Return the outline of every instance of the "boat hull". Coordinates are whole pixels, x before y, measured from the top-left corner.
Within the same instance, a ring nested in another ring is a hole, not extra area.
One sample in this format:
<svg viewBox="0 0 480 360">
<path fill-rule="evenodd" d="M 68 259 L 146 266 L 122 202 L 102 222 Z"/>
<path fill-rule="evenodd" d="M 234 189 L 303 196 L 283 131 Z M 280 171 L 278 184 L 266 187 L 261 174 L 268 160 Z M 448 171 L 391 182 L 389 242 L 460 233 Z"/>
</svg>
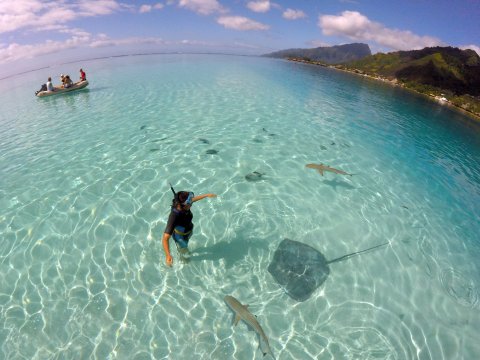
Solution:
<svg viewBox="0 0 480 360">
<path fill-rule="evenodd" d="M 39 97 L 44 97 L 62 94 L 65 93 L 82 89 L 86 87 L 89 84 L 87 80 L 83 81 L 81 81 L 74 84 L 71 87 L 67 88 L 58 87 L 54 87 L 54 91 L 42 91 L 37 93 L 36 96 Z"/>
</svg>

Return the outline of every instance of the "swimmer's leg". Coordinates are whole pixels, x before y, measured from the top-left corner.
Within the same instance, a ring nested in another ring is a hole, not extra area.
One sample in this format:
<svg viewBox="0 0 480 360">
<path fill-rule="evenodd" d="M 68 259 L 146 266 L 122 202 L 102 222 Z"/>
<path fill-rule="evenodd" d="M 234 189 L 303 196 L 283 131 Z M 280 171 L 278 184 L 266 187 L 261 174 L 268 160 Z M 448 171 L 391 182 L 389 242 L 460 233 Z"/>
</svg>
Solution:
<svg viewBox="0 0 480 360">
<path fill-rule="evenodd" d="M 188 243 L 182 240 L 180 241 L 175 241 L 180 260 L 183 263 L 187 263 L 191 260 L 189 258 L 190 252 L 188 248 Z"/>
</svg>

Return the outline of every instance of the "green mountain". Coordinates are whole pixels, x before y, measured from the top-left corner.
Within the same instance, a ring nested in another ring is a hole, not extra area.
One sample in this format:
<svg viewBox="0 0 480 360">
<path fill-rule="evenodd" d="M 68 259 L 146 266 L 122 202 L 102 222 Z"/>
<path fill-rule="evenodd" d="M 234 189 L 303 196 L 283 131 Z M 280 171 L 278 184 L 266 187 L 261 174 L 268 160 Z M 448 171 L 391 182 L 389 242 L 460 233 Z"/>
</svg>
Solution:
<svg viewBox="0 0 480 360">
<path fill-rule="evenodd" d="M 301 49 L 291 49 L 283 50 L 263 55 L 264 57 L 283 58 L 297 58 L 304 59 L 308 61 L 320 61 L 329 64 L 337 64 L 349 62 L 363 58 L 372 54 L 368 44 L 356 43 L 351 44 L 341 45 L 329 47 L 324 47 Z"/>
<path fill-rule="evenodd" d="M 446 91 L 455 96 L 467 95 L 480 96 L 480 58 L 474 50 L 463 50 L 451 47 L 433 47 L 410 51 L 401 51 L 389 53 L 380 53 L 368 56 L 362 59 L 344 64 L 345 68 L 358 70 L 371 75 L 381 76 L 391 79 L 395 79 L 406 86 L 423 92 L 432 91 Z"/>
</svg>

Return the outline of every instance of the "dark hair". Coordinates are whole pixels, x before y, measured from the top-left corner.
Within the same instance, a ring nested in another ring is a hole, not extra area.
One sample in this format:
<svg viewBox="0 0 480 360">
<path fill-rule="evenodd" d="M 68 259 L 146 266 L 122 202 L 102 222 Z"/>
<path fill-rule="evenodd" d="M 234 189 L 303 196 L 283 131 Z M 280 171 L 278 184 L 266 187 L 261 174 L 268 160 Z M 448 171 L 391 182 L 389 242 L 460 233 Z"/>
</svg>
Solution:
<svg viewBox="0 0 480 360">
<path fill-rule="evenodd" d="M 176 193 L 173 200 L 172 201 L 172 206 L 176 207 L 177 204 L 183 204 L 187 199 L 189 195 L 189 192 L 185 191 L 180 191 Z"/>
</svg>

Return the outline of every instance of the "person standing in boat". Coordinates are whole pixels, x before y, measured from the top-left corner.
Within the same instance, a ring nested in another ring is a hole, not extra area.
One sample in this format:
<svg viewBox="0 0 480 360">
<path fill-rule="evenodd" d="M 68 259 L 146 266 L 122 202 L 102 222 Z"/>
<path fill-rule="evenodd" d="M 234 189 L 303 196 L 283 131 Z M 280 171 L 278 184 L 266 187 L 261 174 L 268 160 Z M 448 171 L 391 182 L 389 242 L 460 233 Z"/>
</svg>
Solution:
<svg viewBox="0 0 480 360">
<path fill-rule="evenodd" d="M 80 81 L 86 81 L 86 74 L 83 70 L 82 68 L 78 71 L 80 71 Z"/>
<path fill-rule="evenodd" d="M 212 193 L 195 196 L 193 192 L 181 191 L 177 193 L 171 185 L 171 188 L 174 196 L 169 217 L 162 239 L 163 246 L 166 256 L 166 265 L 170 267 L 173 263 L 173 259 L 170 252 L 169 243 L 170 238 L 173 237 L 178 251 L 180 255 L 180 259 L 185 262 L 188 261 L 182 256 L 189 254 L 188 247 L 188 242 L 193 230 L 193 222 L 192 224 L 193 215 L 190 210 L 193 203 L 208 197 L 215 197 L 218 195 Z"/>
</svg>

